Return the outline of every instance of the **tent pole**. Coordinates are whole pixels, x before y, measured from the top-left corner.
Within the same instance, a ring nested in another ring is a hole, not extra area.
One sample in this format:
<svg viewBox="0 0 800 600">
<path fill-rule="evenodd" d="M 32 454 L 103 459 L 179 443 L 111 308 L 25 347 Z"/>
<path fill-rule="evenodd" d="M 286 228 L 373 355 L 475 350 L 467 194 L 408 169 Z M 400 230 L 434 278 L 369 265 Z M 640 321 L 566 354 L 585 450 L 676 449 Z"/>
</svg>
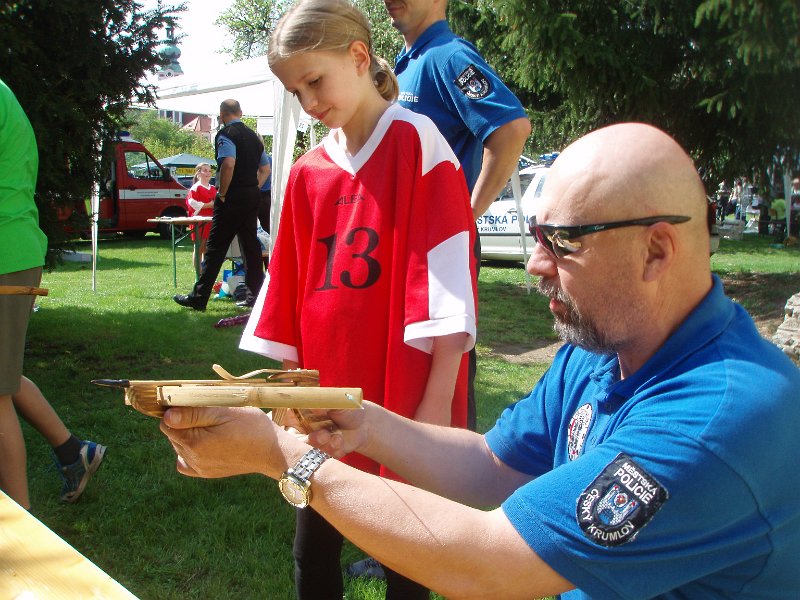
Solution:
<svg viewBox="0 0 800 600">
<path fill-rule="evenodd" d="M 90 200 L 91 222 L 91 237 L 92 259 L 92 291 L 96 292 L 97 255 L 98 251 L 98 230 L 99 208 L 100 182 L 98 178 L 93 184 Z M 101 155 L 102 149 L 98 142 L 97 152 L 98 160 L 101 160 Z M 102 172 L 99 177 L 103 177 Z"/>
<path fill-rule="evenodd" d="M 519 169 L 516 168 L 511 176 L 512 191 L 515 203 L 518 219 L 518 223 L 521 239 L 521 243 L 523 255 L 523 268 L 525 275 L 525 281 L 527 293 L 531 294 L 531 277 L 527 270 L 528 253 L 526 235 L 526 221 L 521 202 L 521 185 L 519 173 Z"/>
</svg>

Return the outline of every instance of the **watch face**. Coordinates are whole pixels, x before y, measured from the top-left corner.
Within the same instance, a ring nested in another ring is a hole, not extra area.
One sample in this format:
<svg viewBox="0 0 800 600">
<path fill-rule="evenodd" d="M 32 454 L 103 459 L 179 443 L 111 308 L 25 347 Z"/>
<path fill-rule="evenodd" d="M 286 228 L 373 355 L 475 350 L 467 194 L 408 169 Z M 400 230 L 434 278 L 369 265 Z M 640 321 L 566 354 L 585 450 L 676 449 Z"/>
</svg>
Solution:
<svg viewBox="0 0 800 600">
<path fill-rule="evenodd" d="M 287 477 L 279 479 L 279 489 L 286 500 L 291 504 L 297 507 L 302 508 L 308 505 L 309 499 L 306 488 L 296 481 Z"/>
</svg>

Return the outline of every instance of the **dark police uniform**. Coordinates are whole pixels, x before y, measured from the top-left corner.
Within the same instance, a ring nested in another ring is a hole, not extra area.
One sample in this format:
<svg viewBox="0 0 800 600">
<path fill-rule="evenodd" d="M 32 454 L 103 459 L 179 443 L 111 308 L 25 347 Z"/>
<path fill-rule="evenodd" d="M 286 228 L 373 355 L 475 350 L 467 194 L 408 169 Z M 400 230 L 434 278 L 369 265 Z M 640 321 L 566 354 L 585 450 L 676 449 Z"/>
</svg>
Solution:
<svg viewBox="0 0 800 600">
<path fill-rule="evenodd" d="M 189 297 L 196 308 L 202 308 L 207 303 L 231 243 L 237 234 L 244 261 L 246 272 L 245 281 L 253 296 L 257 296 L 263 281 L 261 247 L 256 234 L 260 195 L 257 178 L 257 173 L 264 154 L 263 142 L 257 134 L 237 119 L 227 124 L 215 137 L 215 150 L 218 170 L 227 154 L 220 155 L 220 149 L 225 146 L 226 138 L 234 145 L 236 160 L 231 180 L 223 202 L 218 198 L 214 204 L 212 222 L 200 277 Z"/>
</svg>

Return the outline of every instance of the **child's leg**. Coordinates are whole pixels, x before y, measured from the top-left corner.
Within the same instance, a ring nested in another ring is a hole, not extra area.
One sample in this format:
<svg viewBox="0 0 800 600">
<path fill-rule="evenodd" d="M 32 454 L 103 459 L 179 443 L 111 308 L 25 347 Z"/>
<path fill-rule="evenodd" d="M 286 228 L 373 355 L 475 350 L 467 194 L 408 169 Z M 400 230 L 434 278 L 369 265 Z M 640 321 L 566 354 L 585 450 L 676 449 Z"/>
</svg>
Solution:
<svg viewBox="0 0 800 600">
<path fill-rule="evenodd" d="M 386 576 L 387 588 L 386 600 L 429 600 L 430 596 L 429 590 L 420 584 L 405 577 L 391 570 L 384 565 L 384 572 Z"/>
<path fill-rule="evenodd" d="M 57 447 L 65 443 L 71 436 L 70 432 L 36 385 L 26 377 L 22 375 L 19 391 L 13 395 L 13 402 L 16 409 L 22 417 L 42 435 L 53 448 Z"/>
<path fill-rule="evenodd" d="M 23 437 L 13 398 L 21 388 L 24 349 L 27 327 L 35 296 L 12 295 L 0 294 L 0 386 L 0 486 L 9 496 L 26 509 L 30 506 L 29 502 L 26 463 L 26 451 Z M 39 287 L 42 268 L 34 268 L 0 275 L 0 285 L 19 285 L 33 287 Z"/>
<path fill-rule="evenodd" d="M 341 600 L 343 596 L 343 578 L 340 563 L 343 536 L 314 510 L 308 507 L 296 511 L 296 531 L 293 550 L 295 561 L 295 580 L 297 599 L 302 600 Z"/>
<path fill-rule="evenodd" d="M 0 488 L 9 496 L 24 508 L 30 508 L 26 467 L 26 450 L 24 440 L 11 395 L 1 395 L 0 400 L 0 458 Z"/>
</svg>

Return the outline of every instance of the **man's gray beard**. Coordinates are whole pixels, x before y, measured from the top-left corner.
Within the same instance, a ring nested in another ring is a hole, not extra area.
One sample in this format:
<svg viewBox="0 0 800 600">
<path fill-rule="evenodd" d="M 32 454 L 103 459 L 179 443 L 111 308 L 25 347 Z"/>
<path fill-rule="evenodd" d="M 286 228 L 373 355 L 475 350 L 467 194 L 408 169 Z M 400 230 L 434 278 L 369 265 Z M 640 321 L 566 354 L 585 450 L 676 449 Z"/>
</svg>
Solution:
<svg viewBox="0 0 800 600">
<path fill-rule="evenodd" d="M 598 354 L 612 354 L 616 352 L 614 345 L 592 322 L 579 313 L 575 305 L 563 290 L 546 283 L 541 278 L 537 286 L 539 292 L 548 298 L 554 298 L 563 304 L 567 311 L 566 316 L 562 317 L 554 314 L 554 322 L 553 329 L 563 341 Z"/>
</svg>

